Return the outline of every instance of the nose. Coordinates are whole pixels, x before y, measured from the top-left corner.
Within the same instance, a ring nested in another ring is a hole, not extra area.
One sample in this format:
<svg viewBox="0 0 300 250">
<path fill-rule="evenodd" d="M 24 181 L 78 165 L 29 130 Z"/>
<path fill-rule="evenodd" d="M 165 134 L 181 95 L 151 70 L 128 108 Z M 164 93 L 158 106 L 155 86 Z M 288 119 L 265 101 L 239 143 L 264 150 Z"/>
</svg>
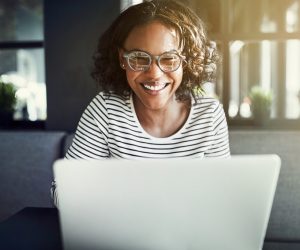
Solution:
<svg viewBox="0 0 300 250">
<path fill-rule="evenodd" d="M 154 79 L 159 77 L 165 73 L 160 69 L 158 65 L 158 61 L 154 59 L 151 63 L 148 70 L 144 72 L 147 74 L 151 76 L 151 78 L 155 78 Z"/>
</svg>

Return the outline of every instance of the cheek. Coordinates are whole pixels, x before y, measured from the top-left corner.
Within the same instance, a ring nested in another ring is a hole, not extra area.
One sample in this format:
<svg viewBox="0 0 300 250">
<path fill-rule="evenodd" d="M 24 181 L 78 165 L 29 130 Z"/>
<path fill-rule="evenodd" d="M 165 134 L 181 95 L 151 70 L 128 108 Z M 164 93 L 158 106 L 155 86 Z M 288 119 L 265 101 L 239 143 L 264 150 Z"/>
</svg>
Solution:
<svg viewBox="0 0 300 250">
<path fill-rule="evenodd" d="M 173 76 L 174 80 L 178 83 L 176 84 L 181 84 L 183 76 L 183 69 L 182 68 L 178 69 L 175 73 L 174 71 Z"/>
<path fill-rule="evenodd" d="M 129 85 L 131 85 L 135 82 L 134 81 L 137 77 L 137 72 L 131 71 L 130 70 L 126 70 L 127 83 L 128 81 Z"/>
</svg>

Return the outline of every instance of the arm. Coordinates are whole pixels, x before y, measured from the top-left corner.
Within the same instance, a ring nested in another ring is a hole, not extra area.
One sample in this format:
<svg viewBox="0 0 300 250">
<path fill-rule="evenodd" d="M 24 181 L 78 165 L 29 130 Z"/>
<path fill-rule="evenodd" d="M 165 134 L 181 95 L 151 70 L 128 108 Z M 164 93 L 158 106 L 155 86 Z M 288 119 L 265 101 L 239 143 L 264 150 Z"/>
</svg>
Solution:
<svg viewBox="0 0 300 250">
<path fill-rule="evenodd" d="M 70 159 L 70 158 L 81 159 L 101 159 L 108 158 L 110 154 L 108 145 L 107 141 L 108 133 L 108 120 L 107 113 L 104 100 L 99 94 L 90 104 L 84 112 L 79 122 L 72 144 L 68 150 L 66 154 L 65 158 Z"/>
<path fill-rule="evenodd" d="M 214 134 L 214 138 L 213 142 L 211 146 L 207 152 L 205 152 L 205 157 L 218 157 L 222 158 L 230 157 L 230 152 L 228 134 L 228 128 L 225 115 L 222 107 L 218 102 L 218 104 L 213 114 L 213 123 L 212 123 Z"/>
<path fill-rule="evenodd" d="M 107 142 L 108 130 L 108 123 L 107 112 L 105 106 L 105 102 L 102 96 L 98 94 L 93 100 L 86 109 L 82 115 L 78 124 L 74 139 L 65 156 L 65 159 L 102 159 L 109 158 L 110 154 L 109 149 Z M 59 204 L 58 200 L 57 187 L 55 180 L 54 179 L 51 186 L 51 196 L 55 205 L 57 208 Z"/>
</svg>

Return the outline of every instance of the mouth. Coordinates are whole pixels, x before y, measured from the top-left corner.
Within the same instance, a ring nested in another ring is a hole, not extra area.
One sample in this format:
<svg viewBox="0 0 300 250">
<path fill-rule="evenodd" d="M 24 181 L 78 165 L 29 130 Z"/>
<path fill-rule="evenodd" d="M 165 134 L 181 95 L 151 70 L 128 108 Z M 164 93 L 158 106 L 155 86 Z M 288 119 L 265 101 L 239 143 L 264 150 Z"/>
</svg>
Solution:
<svg viewBox="0 0 300 250">
<path fill-rule="evenodd" d="M 167 87 L 170 84 L 168 83 L 141 83 L 141 85 L 145 90 L 152 91 L 160 91 Z"/>
</svg>

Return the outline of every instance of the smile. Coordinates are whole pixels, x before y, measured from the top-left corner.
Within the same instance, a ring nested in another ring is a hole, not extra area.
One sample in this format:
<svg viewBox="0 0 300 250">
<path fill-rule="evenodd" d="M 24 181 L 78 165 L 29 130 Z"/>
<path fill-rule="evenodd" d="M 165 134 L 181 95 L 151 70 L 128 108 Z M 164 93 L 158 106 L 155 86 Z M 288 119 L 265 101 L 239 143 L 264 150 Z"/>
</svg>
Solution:
<svg viewBox="0 0 300 250">
<path fill-rule="evenodd" d="M 159 91 L 165 88 L 168 84 L 169 83 L 166 83 L 162 84 L 154 85 L 142 84 L 142 85 L 144 89 L 154 91 Z"/>
</svg>

